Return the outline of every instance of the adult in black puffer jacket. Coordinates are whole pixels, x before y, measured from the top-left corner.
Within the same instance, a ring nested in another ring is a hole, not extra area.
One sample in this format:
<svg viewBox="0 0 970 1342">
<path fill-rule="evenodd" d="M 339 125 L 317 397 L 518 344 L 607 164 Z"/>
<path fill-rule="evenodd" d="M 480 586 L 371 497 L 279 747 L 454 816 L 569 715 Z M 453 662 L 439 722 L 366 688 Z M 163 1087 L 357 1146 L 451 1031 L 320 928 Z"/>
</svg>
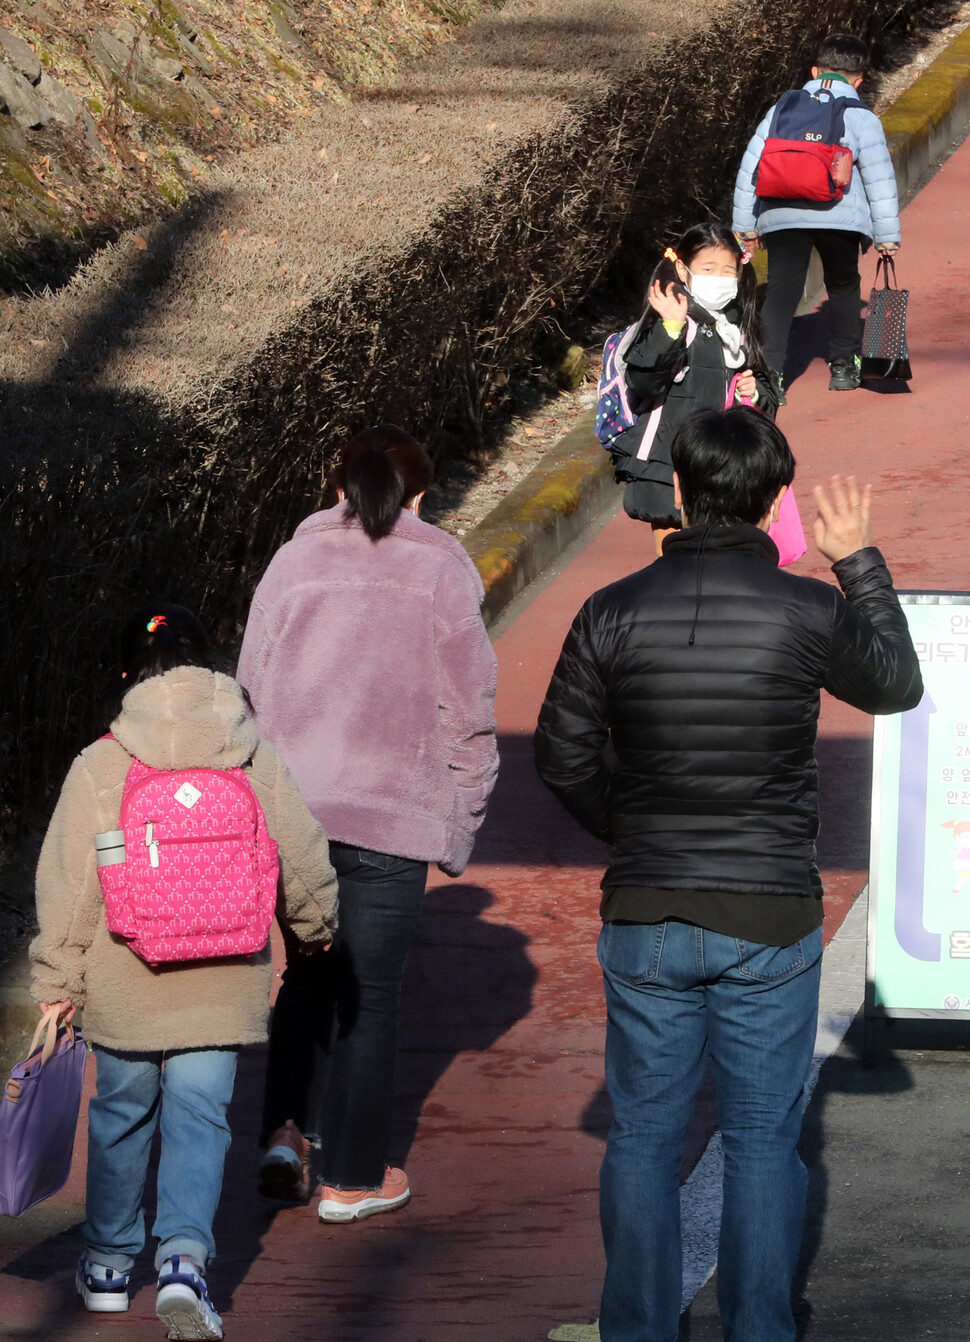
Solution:
<svg viewBox="0 0 970 1342">
<path fill-rule="evenodd" d="M 813 754 L 821 688 L 869 713 L 891 713 L 915 707 L 923 693 L 918 662 L 886 565 L 869 536 L 868 496 L 834 478 L 832 501 L 820 491 L 816 539 L 843 589 L 781 571 L 767 529 L 793 476 L 794 462 L 781 431 L 756 410 L 694 413 L 672 443 L 675 483 L 686 529 L 666 537 L 662 557 L 649 567 L 592 595 L 572 625 L 542 708 L 535 743 L 539 775 L 577 819 L 612 847 L 604 881 L 599 952 L 607 992 L 606 1078 L 615 1113 L 601 1175 L 601 1215 L 608 1266 L 599 1324 L 602 1342 L 671 1342 L 677 1335 L 681 1289 L 678 1162 L 707 1053 L 714 1073 L 725 1158 L 724 1208 L 719 1259 L 719 1303 L 727 1342 L 793 1342 L 790 1290 L 801 1234 L 807 1176 L 797 1154 L 802 1090 L 814 1043 L 821 947 L 821 890 L 814 846 L 818 827 L 817 773 Z"/>
<path fill-rule="evenodd" d="M 867 713 L 886 714 L 913 707 L 922 696 L 918 664 L 887 566 L 878 550 L 867 545 L 833 564 L 842 589 L 777 569 L 778 551 L 766 532 L 754 524 L 692 525 L 665 538 L 662 559 L 590 596 L 573 623 L 543 705 L 535 742 L 539 775 L 585 828 L 612 845 L 603 888 L 634 885 L 806 896 L 821 890 L 814 845 L 818 830 L 817 770 L 813 756 L 821 688 Z M 696 420 L 766 422 L 754 411 L 739 409 L 724 415 L 701 411 Z M 616 759 L 611 766 L 602 753 L 608 736 Z"/>
</svg>

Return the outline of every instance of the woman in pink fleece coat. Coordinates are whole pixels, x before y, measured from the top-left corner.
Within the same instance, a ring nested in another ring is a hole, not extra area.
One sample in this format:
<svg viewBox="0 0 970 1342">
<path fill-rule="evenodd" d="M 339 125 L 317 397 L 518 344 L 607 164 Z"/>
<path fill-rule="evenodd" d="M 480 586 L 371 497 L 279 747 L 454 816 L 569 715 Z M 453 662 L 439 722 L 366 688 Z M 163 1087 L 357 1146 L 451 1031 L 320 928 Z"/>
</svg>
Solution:
<svg viewBox="0 0 970 1342">
<path fill-rule="evenodd" d="M 339 505 L 310 516 L 274 557 L 254 596 L 237 673 L 253 699 L 261 733 L 280 751 L 311 811 L 326 826 L 339 883 L 341 921 L 332 952 L 305 956 L 291 944 L 272 1026 L 263 1123 L 268 1150 L 262 1165 L 262 1189 L 270 1196 L 301 1200 L 310 1192 L 309 1145 L 321 1147 L 323 1194 L 318 1213 L 324 1221 L 349 1221 L 400 1206 L 411 1196 L 405 1171 L 386 1167 L 401 979 L 423 899 L 429 861 L 455 877 L 465 869 L 498 768 L 493 711 L 497 665 L 479 612 L 483 591 L 477 571 L 456 539 L 417 518 L 433 469 L 424 448 L 400 428 L 381 426 L 358 435 L 346 448 L 337 474 Z"/>
</svg>

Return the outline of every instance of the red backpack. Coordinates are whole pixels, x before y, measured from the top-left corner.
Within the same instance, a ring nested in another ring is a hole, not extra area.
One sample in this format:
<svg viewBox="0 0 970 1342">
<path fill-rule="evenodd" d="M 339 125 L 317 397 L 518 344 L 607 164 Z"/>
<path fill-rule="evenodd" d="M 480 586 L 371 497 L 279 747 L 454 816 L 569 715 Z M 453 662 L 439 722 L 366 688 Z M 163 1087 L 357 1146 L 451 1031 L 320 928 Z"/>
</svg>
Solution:
<svg viewBox="0 0 970 1342">
<path fill-rule="evenodd" d="M 763 199 L 827 202 L 840 200 L 850 183 L 853 164 L 852 150 L 839 143 L 844 134 L 845 99 L 830 92 L 831 81 L 825 81 L 817 91 L 799 89 L 786 92 L 777 103 L 755 175 L 755 195 Z"/>
</svg>

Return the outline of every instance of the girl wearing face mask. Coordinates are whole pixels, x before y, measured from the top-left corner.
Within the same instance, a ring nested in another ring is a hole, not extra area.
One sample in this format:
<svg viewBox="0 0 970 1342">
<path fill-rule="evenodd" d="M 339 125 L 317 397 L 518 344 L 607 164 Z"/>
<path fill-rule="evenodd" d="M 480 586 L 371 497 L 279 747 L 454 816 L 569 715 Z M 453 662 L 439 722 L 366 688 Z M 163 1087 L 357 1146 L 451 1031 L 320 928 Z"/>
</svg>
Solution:
<svg viewBox="0 0 970 1342">
<path fill-rule="evenodd" d="M 625 483 L 624 508 L 631 517 L 651 523 L 659 555 L 664 536 L 681 524 L 674 501 L 670 445 L 684 417 L 697 409 L 723 409 L 733 382 L 736 402 L 750 401 L 774 418 L 778 400 L 761 355 L 756 306 L 756 278 L 732 232 L 716 222 L 691 227 L 674 248 L 668 248 L 650 280 L 644 317 L 624 335 L 617 352 L 636 423 L 610 443 L 617 479 Z"/>
</svg>

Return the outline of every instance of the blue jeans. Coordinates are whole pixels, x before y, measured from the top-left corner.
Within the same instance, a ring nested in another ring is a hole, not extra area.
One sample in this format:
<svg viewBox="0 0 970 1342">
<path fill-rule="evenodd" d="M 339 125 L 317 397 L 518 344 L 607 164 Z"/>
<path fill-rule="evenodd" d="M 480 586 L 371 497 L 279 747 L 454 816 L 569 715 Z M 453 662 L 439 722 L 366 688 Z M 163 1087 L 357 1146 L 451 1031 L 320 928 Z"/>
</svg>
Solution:
<svg viewBox="0 0 970 1342">
<path fill-rule="evenodd" d="M 390 1135 L 400 993 L 407 957 L 417 926 L 427 881 L 427 863 L 332 842 L 330 852 L 339 883 L 339 926 L 332 949 L 309 956 L 300 954 L 293 938 L 286 934 L 287 964 L 273 1016 L 263 1118 L 264 1140 L 287 1119 L 293 1119 L 302 1132 L 321 1147 L 323 1183 L 345 1189 L 381 1187 Z"/>
<path fill-rule="evenodd" d="M 161 1127 L 161 1151 L 158 1168 L 157 1213 L 153 1233 L 160 1243 L 155 1258 L 156 1269 L 175 1252 L 190 1256 L 203 1270 L 215 1251 L 211 1227 L 221 1192 L 224 1164 L 231 1138 L 226 1116 L 234 1086 L 238 1051 L 231 1048 L 124 1054 L 95 1045 L 98 1093 L 90 1102 L 85 1226 L 81 1230 L 90 1262 L 128 1272 L 146 1242 L 142 1199 L 155 1127 Z"/>
<path fill-rule="evenodd" d="M 718 1265 L 718 1303 L 726 1342 L 793 1342 L 795 1331 L 790 1296 L 803 1225 L 807 1176 L 796 1149 L 802 1122 L 802 1095 L 815 1041 L 821 954 L 821 930 L 784 949 L 754 944 L 674 921 L 657 924 L 605 924 L 598 947 L 607 997 L 606 1081 L 615 1114 L 601 1171 L 600 1208 L 607 1264 L 600 1320 L 602 1342 L 676 1342 L 683 1280 L 678 1169 L 697 1091 L 708 1055 L 713 1069 L 725 1165 Z"/>
</svg>

